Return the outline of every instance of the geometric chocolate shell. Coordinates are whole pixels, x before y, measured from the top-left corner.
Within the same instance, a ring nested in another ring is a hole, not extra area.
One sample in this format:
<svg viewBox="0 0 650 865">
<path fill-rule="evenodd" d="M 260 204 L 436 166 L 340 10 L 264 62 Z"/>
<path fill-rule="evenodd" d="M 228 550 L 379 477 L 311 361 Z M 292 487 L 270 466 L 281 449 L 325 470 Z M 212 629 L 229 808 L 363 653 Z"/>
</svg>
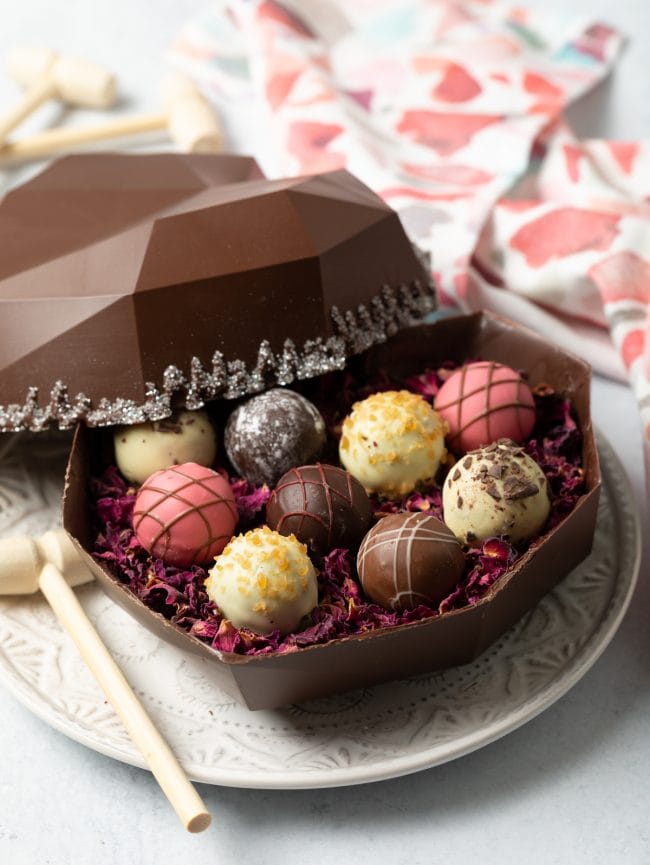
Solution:
<svg viewBox="0 0 650 865">
<path fill-rule="evenodd" d="M 99 154 L 67 157 L 4 197 L 0 210 L 0 431 L 72 426 L 79 419 L 91 426 L 161 419 L 172 412 L 172 400 L 193 409 L 214 398 L 233 398 L 344 366 L 346 359 L 422 317 L 434 307 L 435 295 L 427 271 L 406 236 L 395 212 L 347 171 L 273 181 L 261 179 L 254 161 L 240 157 L 158 154 L 142 156 Z"/>
</svg>

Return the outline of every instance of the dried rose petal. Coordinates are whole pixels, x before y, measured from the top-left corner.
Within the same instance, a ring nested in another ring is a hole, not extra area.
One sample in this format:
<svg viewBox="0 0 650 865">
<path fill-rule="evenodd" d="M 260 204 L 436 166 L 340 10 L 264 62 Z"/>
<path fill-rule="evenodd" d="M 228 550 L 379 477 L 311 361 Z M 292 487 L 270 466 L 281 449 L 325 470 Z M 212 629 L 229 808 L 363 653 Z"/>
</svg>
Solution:
<svg viewBox="0 0 650 865">
<path fill-rule="evenodd" d="M 430 399 L 436 396 L 440 388 L 442 382 L 439 376 L 435 371 L 428 370 L 419 375 L 411 377 L 405 379 L 403 383 L 406 388 L 425 397 Z"/>
<path fill-rule="evenodd" d="M 240 519 L 240 523 L 245 525 L 251 523 L 261 514 L 265 507 L 270 496 L 270 489 L 265 485 L 257 487 L 244 479 L 232 476 L 229 480 L 232 488 Z"/>
</svg>

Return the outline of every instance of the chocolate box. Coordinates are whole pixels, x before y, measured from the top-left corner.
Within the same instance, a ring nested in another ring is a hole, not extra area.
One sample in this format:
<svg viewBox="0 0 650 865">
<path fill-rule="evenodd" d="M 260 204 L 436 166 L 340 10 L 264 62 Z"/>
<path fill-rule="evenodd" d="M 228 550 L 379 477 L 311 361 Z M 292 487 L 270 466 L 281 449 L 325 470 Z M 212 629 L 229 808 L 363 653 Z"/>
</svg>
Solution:
<svg viewBox="0 0 650 865">
<path fill-rule="evenodd" d="M 87 490 L 90 475 L 101 468 L 101 432 L 78 424 L 66 474 L 63 524 L 106 593 L 152 632 L 209 660 L 222 688 L 251 709 L 272 708 L 472 661 L 549 591 L 590 552 L 595 527 L 600 481 L 599 464 L 589 412 L 590 369 L 583 361 L 504 319 L 484 312 L 407 328 L 349 361 L 368 377 L 381 368 L 390 368 L 392 374 L 402 377 L 450 359 L 457 362 L 478 357 L 527 371 L 530 385 L 547 384 L 571 399 L 582 431 L 586 492 L 566 518 L 529 549 L 477 604 L 422 621 L 335 640 L 284 654 L 243 656 L 215 651 L 148 608 L 89 554 L 93 541 Z"/>
</svg>

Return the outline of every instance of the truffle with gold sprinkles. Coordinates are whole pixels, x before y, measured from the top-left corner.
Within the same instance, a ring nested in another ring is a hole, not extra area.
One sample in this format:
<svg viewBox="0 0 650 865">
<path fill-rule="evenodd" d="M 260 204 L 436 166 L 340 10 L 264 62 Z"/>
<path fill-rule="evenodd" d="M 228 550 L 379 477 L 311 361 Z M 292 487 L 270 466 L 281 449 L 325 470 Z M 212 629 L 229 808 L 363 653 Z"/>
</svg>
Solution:
<svg viewBox="0 0 650 865">
<path fill-rule="evenodd" d="M 343 424 L 339 453 L 342 464 L 367 490 L 389 497 L 400 497 L 412 491 L 418 483 L 434 477 L 446 452 L 444 440 L 446 425 L 437 412 L 419 395 L 403 390 L 376 393 L 355 404 Z"/>
<path fill-rule="evenodd" d="M 208 595 L 224 615 L 236 627 L 243 627 L 259 634 L 267 634 L 277 629 L 283 634 L 296 630 L 302 620 L 318 603 L 317 577 L 314 567 L 307 554 L 307 548 L 292 535 L 283 536 L 266 526 L 262 526 L 232 539 L 215 561 L 204 586 Z"/>
</svg>

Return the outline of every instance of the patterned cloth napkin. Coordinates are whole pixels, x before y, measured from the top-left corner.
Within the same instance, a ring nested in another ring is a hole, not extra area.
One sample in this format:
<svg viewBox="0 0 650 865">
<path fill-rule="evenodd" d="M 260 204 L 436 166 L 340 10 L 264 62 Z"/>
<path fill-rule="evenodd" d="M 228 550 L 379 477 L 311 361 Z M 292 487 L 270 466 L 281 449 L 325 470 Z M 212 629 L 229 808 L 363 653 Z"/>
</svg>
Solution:
<svg viewBox="0 0 650 865">
<path fill-rule="evenodd" d="M 311 173 L 346 167 L 367 183 L 398 211 L 412 239 L 430 253 L 443 304 L 469 310 L 485 307 L 514 318 L 583 355 L 600 372 L 622 380 L 628 375 L 639 400 L 647 452 L 650 439 L 650 204 L 650 142 L 578 141 L 562 118 L 564 108 L 606 76 L 623 45 L 621 35 L 605 24 L 530 10 L 499 0 L 284 0 L 218 0 L 185 27 L 172 50 L 172 60 L 195 77 L 220 110 L 231 148 L 255 154 L 268 176 Z"/>
</svg>

